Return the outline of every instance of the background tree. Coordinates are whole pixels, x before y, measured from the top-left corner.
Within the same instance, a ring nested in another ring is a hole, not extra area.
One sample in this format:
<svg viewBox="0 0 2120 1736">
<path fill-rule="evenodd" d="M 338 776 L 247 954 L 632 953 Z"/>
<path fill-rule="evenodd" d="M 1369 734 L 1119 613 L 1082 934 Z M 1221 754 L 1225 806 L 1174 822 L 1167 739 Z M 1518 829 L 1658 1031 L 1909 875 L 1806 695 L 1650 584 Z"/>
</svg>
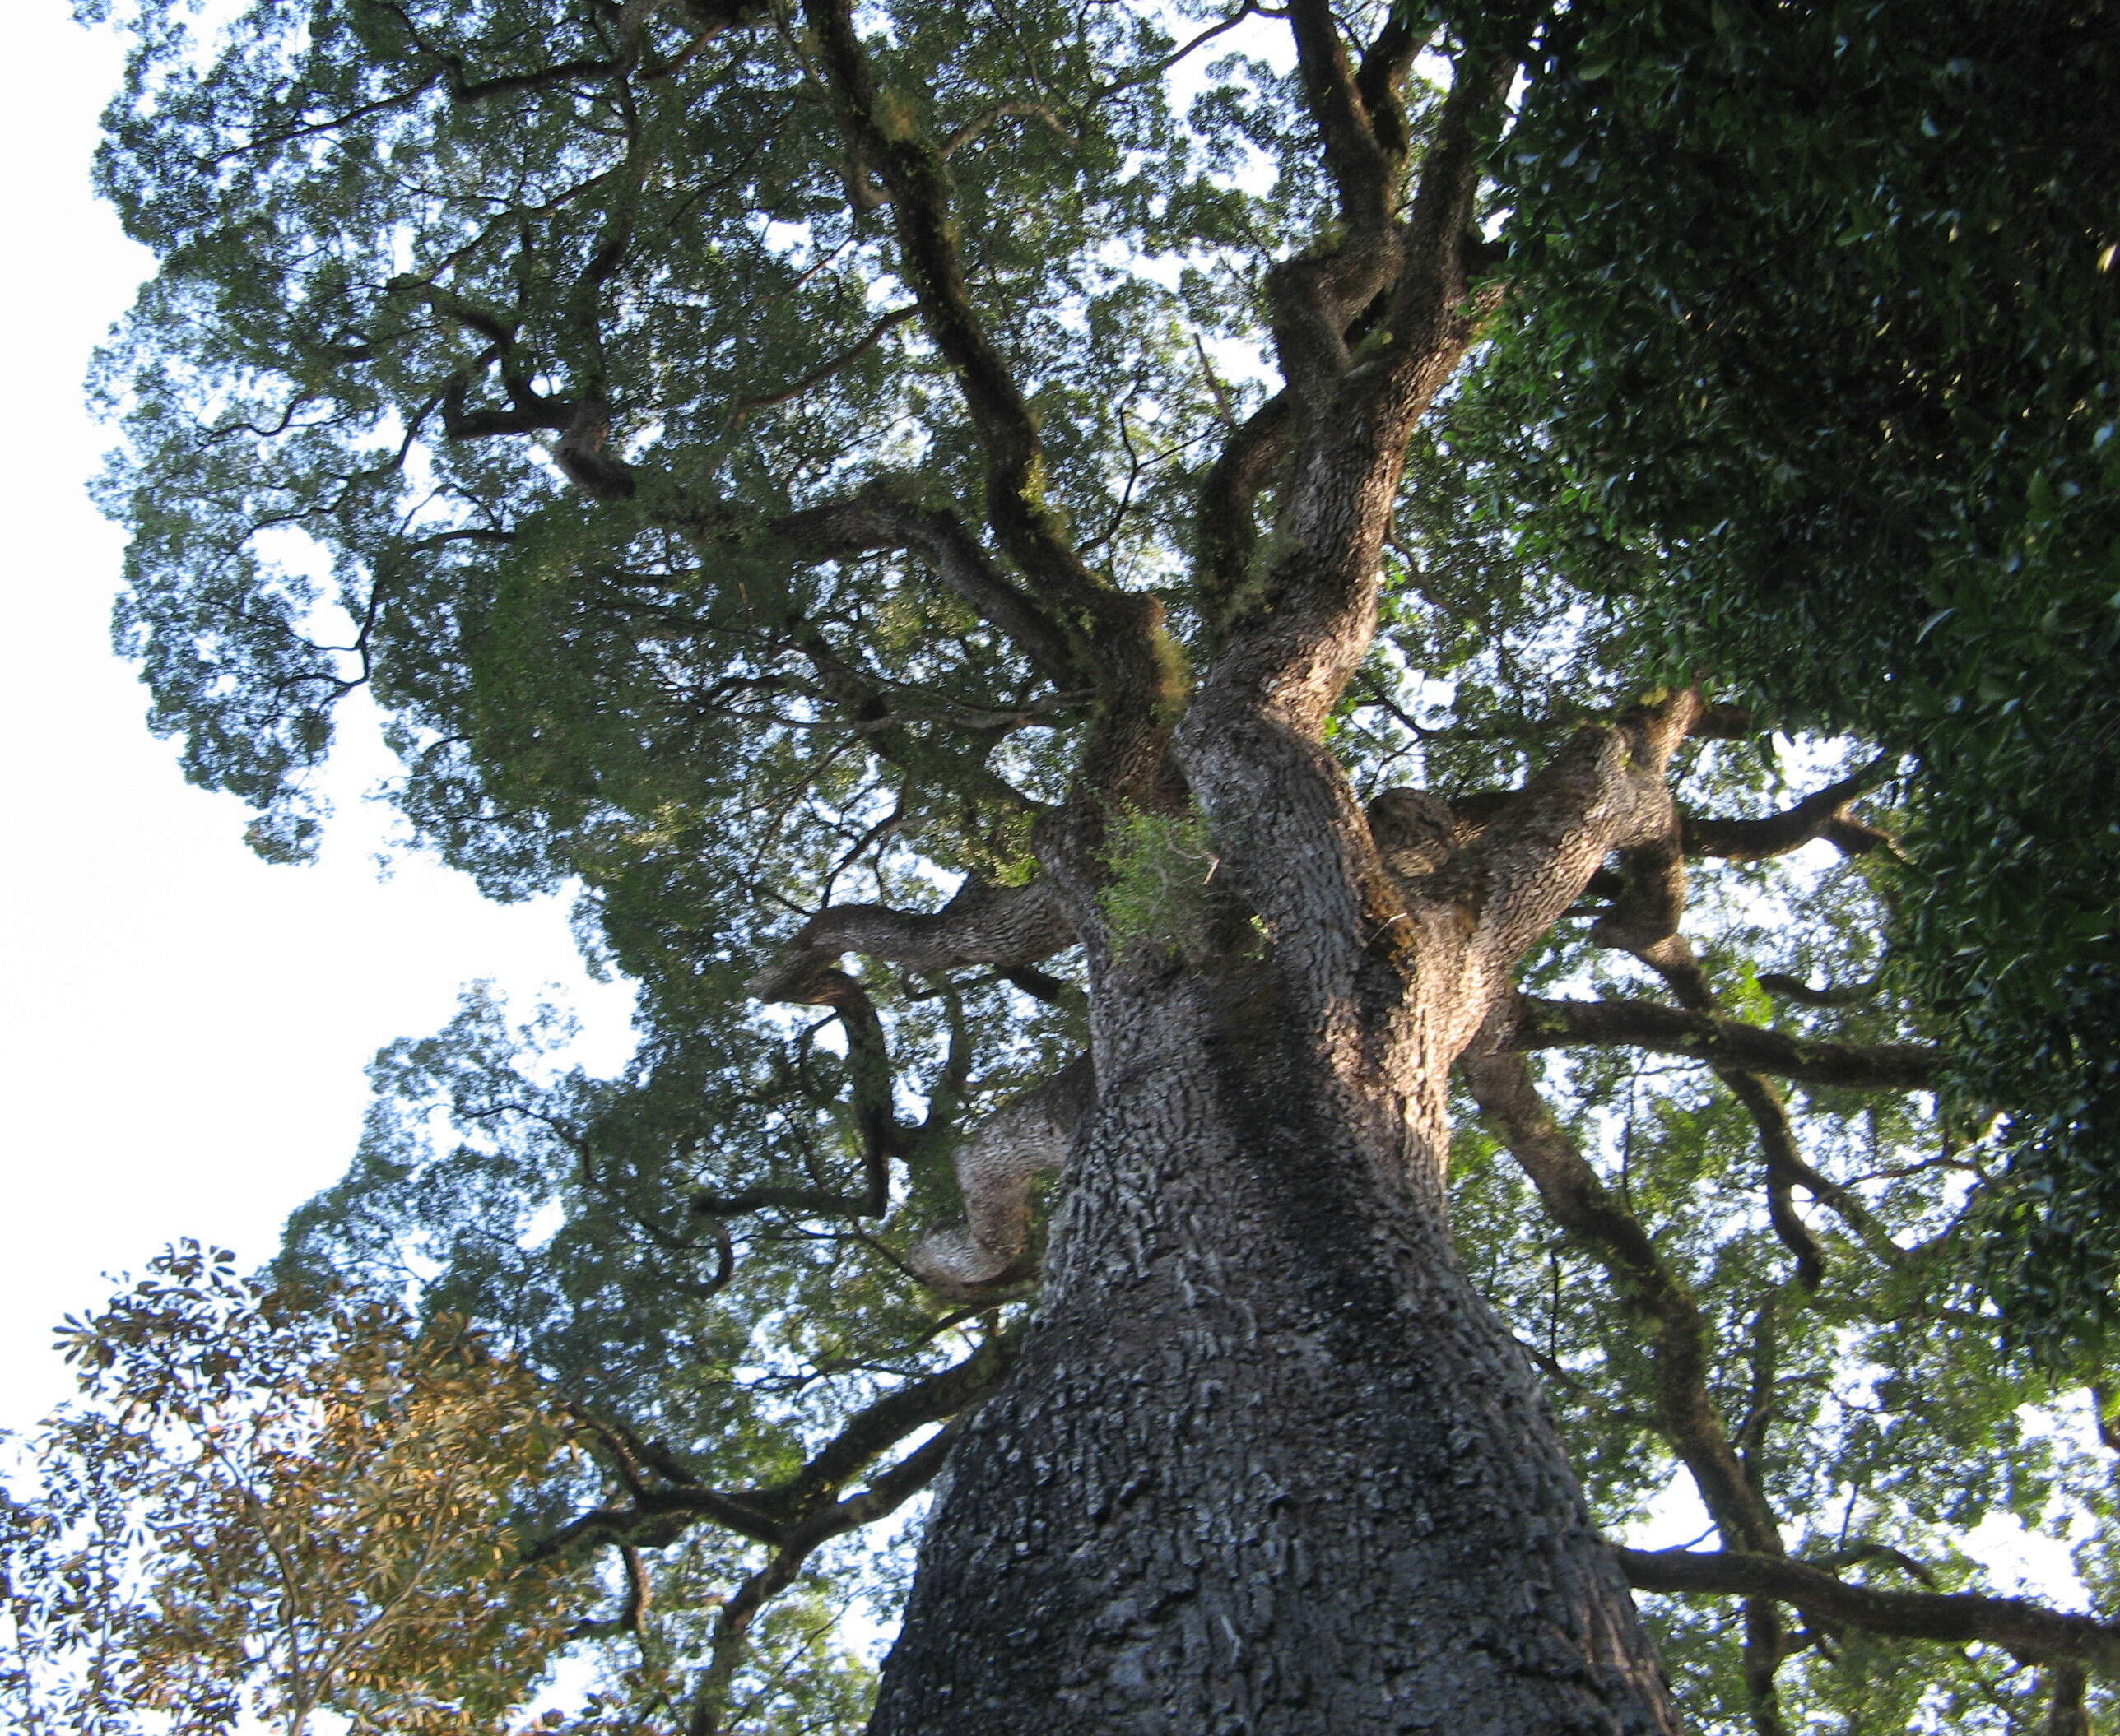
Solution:
<svg viewBox="0 0 2120 1736">
<path fill-rule="evenodd" d="M 61 1340 L 80 1369 L 84 1401 L 49 1423 L 28 1454 L 33 1487 L 6 1507 L 4 1569 L 10 1641 L 0 1671 L 16 1729 L 28 1732 L 170 1732 L 186 1736 L 263 1727 L 290 1736 L 321 1728 L 426 1733 L 494 1728 L 558 1641 L 583 1576 L 523 1561 L 523 1495 L 553 1482 L 572 1430 L 532 1378 L 445 1321 L 419 1331 L 398 1308 L 350 1296 L 309 1297 L 237 1277 L 230 1253 L 190 1244 L 167 1253 L 99 1315 L 67 1323 Z"/>
<path fill-rule="evenodd" d="M 1469 513 L 1532 408 L 1450 384 L 1537 255 L 1481 182 L 1508 127 L 1506 92 L 1544 128 L 1602 79 L 1570 12 L 1086 7 L 767 5 L 260 1 L 206 43 L 174 5 L 145 7 L 102 174 L 131 230 L 165 260 L 105 365 L 130 435 L 109 497 L 135 531 L 122 629 L 195 777 L 253 801 L 261 849 L 299 856 L 321 821 L 304 793 L 342 697 L 364 685 L 388 712 L 411 829 L 500 897 L 577 880 L 591 949 L 642 985 L 640 1053 L 621 1079 L 556 1076 L 529 1028 L 474 996 L 448 1032 L 385 1054 L 371 1135 L 349 1177 L 291 1225 L 287 1270 L 412 1279 L 593 1414 L 613 1488 L 546 1529 L 539 1558 L 639 1562 L 654 1616 L 607 1640 L 613 1696 L 690 1730 L 853 1727 L 860 1681 L 818 1632 L 825 1613 L 896 1613 L 904 1567 L 870 1538 L 942 1473 L 872 1729 L 1651 1730 L 1677 1724 L 1625 1582 L 1659 1592 L 1663 1658 L 1699 1725 L 2079 1729 L 2115 1629 L 1980 1589 L 1961 1534 L 1989 1511 L 2077 1529 L 2085 1580 L 2104 1590 L 2108 1474 L 2086 1446 L 2024 1420 L 2049 1393 L 1959 1297 L 1967 1225 L 2008 1194 L 1984 1145 L 1929 1114 L 1945 1062 L 1933 1012 L 1879 964 L 1896 868 L 1900 731 L 1760 756 L 1765 713 L 1722 703 L 1507 520 Z M 1615 1555 L 1598 1536 L 1667 1502 L 1678 1476 L 1722 1547 Z M 1446 1185 L 1453 1069 L 1477 1114 Z"/>
</svg>

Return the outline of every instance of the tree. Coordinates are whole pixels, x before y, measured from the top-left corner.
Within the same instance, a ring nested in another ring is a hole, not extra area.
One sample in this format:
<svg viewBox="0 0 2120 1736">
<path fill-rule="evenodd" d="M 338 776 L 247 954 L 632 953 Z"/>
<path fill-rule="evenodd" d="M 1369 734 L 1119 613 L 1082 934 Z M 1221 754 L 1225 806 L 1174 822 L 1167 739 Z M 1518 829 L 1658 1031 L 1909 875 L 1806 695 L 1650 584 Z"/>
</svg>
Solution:
<svg viewBox="0 0 2120 1736">
<path fill-rule="evenodd" d="M 2078 124 L 2120 73 L 2120 16 L 2097 2 L 1992 6 L 1571 7 L 1512 141 L 1513 276 L 1525 313 L 1488 379 L 1527 412 L 1502 466 L 1510 501 L 1542 500 L 1537 523 L 1573 574 L 1635 596 L 1690 658 L 1754 682 L 1785 713 L 1890 742 L 1922 761 L 1908 843 L 1929 884 L 1904 917 L 1901 959 L 1960 1027 L 1953 1074 L 1962 1098 L 2010 1112 L 2019 1185 L 1995 1198 L 1988 1262 L 2020 1330 L 2048 1341 L 2110 1328 L 2119 1288 L 2113 1160 L 2120 1122 L 2113 759 L 2120 726 L 2107 672 L 2120 639 L 2112 579 L 2120 486 L 2114 357 L 2120 353 L 2120 151 L 2109 129 Z"/>
<path fill-rule="evenodd" d="M 1573 11 L 997 6 L 975 22 L 931 5 L 257 0 L 208 45 L 170 5 L 143 7 L 102 183 L 164 265 L 105 364 L 131 434 L 109 498 L 134 531 L 122 629 L 193 776 L 253 801 L 259 848 L 299 857 L 322 822 L 305 791 L 347 693 L 375 697 L 406 768 L 392 794 L 416 833 L 502 898 L 575 880 L 592 949 L 642 986 L 641 1052 L 621 1080 L 565 1075 L 477 996 L 447 1033 L 386 1053 L 371 1133 L 350 1176 L 290 1226 L 287 1271 L 410 1274 L 595 1417 L 611 1485 L 541 1547 L 662 1562 L 630 1627 L 643 1727 L 848 1729 L 844 1664 L 768 1618 L 788 1588 L 895 1608 L 891 1566 L 848 1541 L 934 1490 L 873 1730 L 1675 1730 L 1678 1715 L 1627 1587 L 1709 1597 L 1660 1615 L 1664 1659 L 1704 1726 L 2082 1726 L 2089 1673 L 2120 1660 L 2113 1627 L 1978 1590 L 1958 1534 L 1990 1509 L 2086 1526 L 2082 1571 L 2104 1589 L 2104 1469 L 2019 1416 L 2052 1390 L 1957 1294 L 1969 1214 L 2002 1191 L 1976 1129 L 1933 1118 L 1940 1030 L 1878 962 L 1885 905 L 1908 894 L 1892 838 L 1899 742 L 1811 744 L 1786 779 L 1757 752 L 1773 717 L 1719 699 L 1713 662 L 1672 668 L 1511 523 L 1472 517 L 1508 402 L 1452 384 L 1510 293 L 1509 219 L 1484 180 L 1524 70 L 1527 117 L 1586 101 Z M 1676 1469 L 1697 1490 L 1719 1551 L 1613 1551 L 1592 1520 L 1617 1527 L 1657 1502 Z M 1480 1120 L 1452 1145 L 1453 1072 Z"/>
<path fill-rule="evenodd" d="M 11 1644 L 0 1658 L 0 1683 L 18 1729 L 212 1736 L 241 1726 L 297 1736 L 335 1715 L 353 1730 L 439 1733 L 492 1727 L 524 1673 L 556 1645 L 581 1575 L 526 1560 L 510 1535 L 519 1488 L 550 1480 L 571 1431 L 532 1378 L 447 1321 L 421 1332 L 390 1304 L 347 1295 L 309 1297 L 238 1278 L 232 1253 L 191 1244 L 169 1251 L 98 1316 L 68 1321 L 61 1339 L 81 1370 L 85 1403 L 48 1424 L 30 1456 L 38 1485 L 28 1499 L 7 1501 L 0 1539 Z"/>
</svg>

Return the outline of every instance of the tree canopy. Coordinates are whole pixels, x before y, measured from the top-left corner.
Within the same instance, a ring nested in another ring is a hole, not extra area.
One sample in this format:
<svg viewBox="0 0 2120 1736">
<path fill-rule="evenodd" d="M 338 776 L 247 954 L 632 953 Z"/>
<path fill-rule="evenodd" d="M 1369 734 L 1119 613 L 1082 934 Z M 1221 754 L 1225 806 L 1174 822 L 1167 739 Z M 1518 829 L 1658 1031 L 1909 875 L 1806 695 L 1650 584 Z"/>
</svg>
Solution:
<svg viewBox="0 0 2120 1736">
<path fill-rule="evenodd" d="M 1636 598 L 1681 659 L 1704 659 L 1792 718 L 1885 741 L 1919 762 L 1907 844 L 1925 883 L 1901 918 L 1900 964 L 1956 1023 L 1955 1080 L 1968 1103 L 2007 1110 L 2022 1185 L 1995 1207 L 1988 1267 L 2020 1330 L 2047 1338 L 2108 1327 L 2117 1294 L 2113 1153 L 2120 1149 L 2120 816 L 2113 796 L 2120 726 L 2108 673 L 2120 648 L 2120 443 L 2113 359 L 2120 350 L 2120 140 L 2091 121 L 2120 72 L 2120 18 L 2108 5 L 1570 7 L 1502 166 L 1515 205 L 1511 268 L 1524 311 L 1489 379 L 1523 409 L 1508 492 L 1577 578 Z"/>
<path fill-rule="evenodd" d="M 365 689 L 385 712 L 407 829 L 500 898 L 572 886 L 589 955 L 640 985 L 639 1053 L 615 1079 L 565 1070 L 564 1018 L 467 998 L 447 1030 L 386 1050 L 361 1152 L 288 1227 L 283 1293 L 406 1293 L 579 1453 L 518 1469 L 505 1595 L 549 1573 L 478 1692 L 523 1706 L 554 1668 L 641 1730 L 854 1730 L 869 1716 L 872 1642 L 913 1599 L 872 1729 L 2085 1729 L 2120 1628 L 1988 1585 L 1972 1533 L 2003 1516 L 2067 1539 L 2096 1609 L 2110 1608 L 2114 1538 L 2101 1340 L 2048 1333 L 2040 1363 L 2006 1339 L 1982 1273 L 2031 1321 L 2099 1321 L 2111 1302 L 2111 717 L 2112 141 L 2070 115 L 2113 70 L 2104 8 L 1597 4 L 1448 7 L 734 0 L 254 0 L 206 26 L 174 2 L 138 6 L 100 184 L 163 264 L 100 365 L 127 436 L 105 498 L 133 532 L 119 629 L 193 778 L 249 798 L 267 855 L 311 851 L 337 703 Z M 1621 1577 L 1642 1591 L 1671 1694 L 1633 1629 Z"/>
<path fill-rule="evenodd" d="M 524 1492 L 559 1483 L 570 1429 L 530 1374 L 495 1355 L 458 1321 L 415 1325 L 398 1306 L 342 1292 L 306 1295 L 237 1276 L 232 1253 L 190 1244 L 172 1249 L 99 1315 L 67 1321 L 61 1339 L 81 1373 L 84 1401 L 49 1424 L 34 1446 L 41 1499 L 0 1507 L 0 1571 L 12 1641 L 0 1667 L 0 1689 L 18 1730 L 224 1732 L 244 1717 L 293 1736 L 335 1713 L 358 1729 L 436 1734 L 492 1725 L 572 1624 L 571 1603 L 594 1590 L 579 1567 L 523 1560 Z"/>
</svg>

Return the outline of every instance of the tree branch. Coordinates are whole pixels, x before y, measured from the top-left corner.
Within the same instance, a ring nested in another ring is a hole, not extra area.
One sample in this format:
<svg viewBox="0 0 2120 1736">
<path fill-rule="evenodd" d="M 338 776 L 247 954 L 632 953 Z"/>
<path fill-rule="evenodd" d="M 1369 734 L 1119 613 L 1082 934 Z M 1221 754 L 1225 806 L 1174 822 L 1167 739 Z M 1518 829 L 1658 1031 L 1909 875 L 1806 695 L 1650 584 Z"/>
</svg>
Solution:
<svg viewBox="0 0 2120 1736">
<path fill-rule="evenodd" d="M 882 550 L 908 549 L 920 556 L 955 593 L 1018 647 L 1038 671 L 1062 688 L 1091 685 L 1090 678 L 1067 633 L 1040 604 L 1001 573 L 953 513 L 918 504 L 914 479 L 889 475 L 875 479 L 847 499 L 804 509 L 773 522 L 771 530 L 807 559 L 847 559 Z"/>
<path fill-rule="evenodd" d="M 1648 846 L 1671 833 L 1675 815 L 1665 777 L 1667 764 L 1701 709 L 1699 698 L 1689 689 L 1580 732 L 1490 819 L 1481 838 L 1436 876 L 1437 893 L 1466 907 L 1476 926 L 1473 943 L 1493 972 L 1503 968 L 1566 912 L 1609 853 Z"/>
<path fill-rule="evenodd" d="M 1974 1594 L 1913 1593 L 1855 1585 L 1797 1561 L 1744 1553 L 1700 1553 L 1681 1549 L 1646 1551 L 1616 1548 L 1615 1554 L 1629 1581 L 1638 1590 L 1681 1594 L 1718 1594 L 1769 1598 L 1791 1604 L 1815 1620 L 1840 1622 L 1878 1634 L 1950 1642 L 1996 1645 L 2028 1659 L 2076 1659 L 2104 1674 L 2120 1673 L 2120 1626 L 2091 1617 L 2058 1612 L 2025 1599 Z"/>
<path fill-rule="evenodd" d="M 890 1158 L 903 1153 L 907 1131 L 896 1120 L 892 1070 L 882 1026 L 867 991 L 854 979 L 836 970 L 818 970 L 811 976 L 806 1003 L 833 1006 L 845 1035 L 853 1116 L 862 1149 L 865 1186 L 859 1195 L 839 1195 L 821 1189 L 761 1187 L 727 1195 L 704 1191 L 693 1196 L 690 1209 L 702 1216 L 719 1218 L 773 1209 L 816 1217 L 881 1218 L 890 1203 Z"/>
<path fill-rule="evenodd" d="M 918 307 L 908 306 L 889 311 L 876 319 L 867 332 L 852 345 L 803 374 L 788 386 L 775 392 L 741 401 L 731 408 L 732 417 L 739 424 L 757 411 L 791 402 L 840 371 L 875 347 L 889 332 L 919 314 Z"/>
<path fill-rule="evenodd" d="M 2043 1736 L 2094 1736 L 2085 1705 L 2086 1670 L 2071 1659 L 2050 1659 L 2043 1672 L 2050 1695 L 2049 1712 Z"/>
<path fill-rule="evenodd" d="M 1843 1045 L 1797 1037 L 1779 1031 L 1642 1000 L 1584 1001 L 1523 996 L 1517 1002 L 1504 1040 L 1507 1047 L 1525 1050 L 1572 1046 L 1630 1046 L 1699 1061 L 1720 1069 L 1740 1069 L 1824 1086 L 1905 1091 L 1935 1089 L 1944 1063 L 1943 1051 L 1932 1046 L 1915 1044 Z"/>
<path fill-rule="evenodd" d="M 704 1520 L 776 1548 L 791 1547 L 807 1538 L 806 1551 L 826 1537 L 865 1522 L 861 1507 L 834 1500 L 840 1488 L 860 1470 L 909 1435 L 969 1410 L 993 1392 L 1012 1366 L 1020 1344 L 1017 1334 L 991 1337 L 962 1361 L 886 1394 L 849 1417 L 836 1437 L 792 1477 L 778 1484 L 737 1492 L 719 1492 L 689 1482 L 662 1488 L 634 1486 L 630 1506 L 600 1507 L 571 1521 L 530 1549 L 530 1559 L 544 1559 L 579 1547 L 608 1543 L 650 1548 L 667 1547 L 693 1524 Z M 835 1513 L 846 1522 L 816 1529 L 820 1514 Z"/>
<path fill-rule="evenodd" d="M 1776 1086 L 1744 1064 L 1717 1063 L 1716 1074 L 1741 1103 L 1755 1126 L 1764 1162 L 1766 1198 L 1771 1226 L 1796 1259 L 1800 1281 L 1814 1289 L 1824 1277 L 1824 1251 L 1796 1209 L 1792 1190 L 1798 1186 L 1837 1213 L 1875 1256 L 1890 1265 L 1904 1254 L 1862 1200 L 1814 1168 L 1802 1155 L 1784 1099 Z M 1630 952 L 1660 975 L 1686 1010 L 1713 1022 L 1716 1002 L 1708 977 L 1679 928 L 1685 898 L 1685 865 L 1675 829 L 1625 855 L 1625 883 L 1591 935 L 1596 944 Z"/>
<path fill-rule="evenodd" d="M 1760 972 L 1755 979 L 1760 990 L 1777 998 L 1815 1009 L 1841 1009 L 1861 1005 L 1876 998 L 1882 986 L 1881 978 L 1839 987 L 1814 988 L 1797 977 L 1777 972 Z"/>
<path fill-rule="evenodd" d="M 804 16 L 818 49 L 831 95 L 862 160 L 874 165 L 889 190 L 901 256 L 929 337 L 954 371 L 988 461 L 988 514 L 998 541 L 1048 603 L 1104 613 L 1104 592 L 1081 564 L 1044 495 L 1043 444 L 1027 402 L 971 302 L 955 228 L 948 174 L 941 152 L 921 135 L 899 92 L 880 93 L 853 25 L 850 0 L 805 0 Z"/>
<path fill-rule="evenodd" d="M 1257 537 L 1256 499 L 1285 449 L 1295 406 L 1285 391 L 1271 397 L 1231 434 L 1202 482 L 1195 513 L 1195 539 L 1198 558 L 1197 584 L 1202 610 L 1211 626 L 1244 584 Z"/>
<path fill-rule="evenodd" d="M 700 1686 L 697 1707 L 688 1725 L 689 1736 L 718 1736 L 727 1687 L 741 1663 L 749 1628 L 765 1604 L 794 1582 L 808 1556 L 831 1538 L 888 1516 L 935 1478 L 953 1447 L 959 1424 L 955 1420 L 884 1474 L 861 1493 L 819 1510 L 790 1531 L 765 1567 L 746 1577 L 735 1594 L 724 1602 L 717 1619 L 709 1665 Z"/>
<path fill-rule="evenodd" d="M 1685 853 L 1738 860 L 1760 860 L 1788 853 L 1817 838 L 1831 836 L 1851 802 L 1888 777 L 1899 757 L 1895 754 L 1881 754 L 1856 772 L 1823 788 L 1778 814 L 1758 819 L 1725 819 L 1681 815 L 1681 836 Z"/>
<path fill-rule="evenodd" d="M 1618 1294 L 1648 1325 L 1659 1428 L 1686 1467 L 1726 1542 L 1778 1555 L 1783 1548 L 1774 1514 L 1735 1450 L 1709 1391 L 1709 1330 L 1689 1289 L 1662 1256 L 1637 1218 L 1607 1189 L 1539 1096 L 1528 1064 L 1521 1055 L 1481 1048 L 1464 1056 L 1460 1069 L 1481 1109 L 1535 1186 L 1552 1218 L 1603 1266 Z"/>
<path fill-rule="evenodd" d="M 790 1525 L 808 1520 L 862 1469 L 916 1431 L 955 1417 L 980 1403 L 996 1389 L 1014 1364 L 1020 1346 L 1020 1334 L 1011 1331 L 988 1339 L 964 1360 L 883 1395 L 852 1416 L 835 1438 L 785 1483 L 744 1492 L 737 1498 L 754 1509 L 785 1517 Z"/>
<path fill-rule="evenodd" d="M 1075 932 L 1056 885 L 1044 879 L 1021 888 L 998 887 L 969 877 L 947 904 L 937 913 L 908 913 L 874 904 L 835 905 L 811 917 L 790 941 L 780 960 L 751 980 L 746 991 L 761 1000 L 835 1005 L 850 980 L 835 969 L 836 959 L 850 951 L 882 959 L 913 972 L 932 972 L 974 965 L 993 965 L 1005 970 L 1036 963 L 1075 944 Z"/>
<path fill-rule="evenodd" d="M 965 1225 L 929 1233 L 912 1251 L 908 1262 L 925 1283 L 960 1298 L 974 1297 L 1015 1280 L 1029 1241 L 1030 1191 L 1037 1177 L 1058 1169 L 1067 1158 L 1078 1125 L 1094 1102 L 1096 1081 L 1090 1058 L 1085 1055 L 981 1123 L 957 1148 L 953 1166 L 968 1215 Z"/>
<path fill-rule="evenodd" d="M 1286 12 L 1296 52 L 1298 72 L 1305 100 L 1321 140 L 1324 165 L 1337 188 L 1341 220 L 1350 230 L 1374 234 L 1391 221 L 1403 155 L 1388 148 L 1371 122 L 1369 106 L 1360 86 L 1332 7 L 1326 0 L 1289 0 Z"/>
</svg>

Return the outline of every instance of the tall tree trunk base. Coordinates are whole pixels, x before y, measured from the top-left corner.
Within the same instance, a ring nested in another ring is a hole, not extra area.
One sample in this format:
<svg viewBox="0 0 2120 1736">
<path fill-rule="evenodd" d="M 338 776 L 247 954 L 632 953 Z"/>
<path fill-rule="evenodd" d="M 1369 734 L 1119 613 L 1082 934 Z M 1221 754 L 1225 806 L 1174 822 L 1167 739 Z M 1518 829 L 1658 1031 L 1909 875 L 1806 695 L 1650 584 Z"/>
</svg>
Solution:
<svg viewBox="0 0 2120 1736">
<path fill-rule="evenodd" d="M 871 1736 L 1365 1736 L 1447 1730 L 1455 1736 L 1604 1736 L 1677 1731 L 1628 1590 L 1592 1526 L 1527 1361 L 1458 1268 L 1439 1225 L 1423 1225 L 1404 1186 L 1295 1089 L 1235 1095 L 1207 1066 L 1179 1069 L 1135 1055 L 1141 1088 L 1109 1091 L 1062 1217 L 1049 1298 L 1011 1384 L 974 1420 L 937 1504 L 902 1636 L 890 1660 Z"/>
</svg>

